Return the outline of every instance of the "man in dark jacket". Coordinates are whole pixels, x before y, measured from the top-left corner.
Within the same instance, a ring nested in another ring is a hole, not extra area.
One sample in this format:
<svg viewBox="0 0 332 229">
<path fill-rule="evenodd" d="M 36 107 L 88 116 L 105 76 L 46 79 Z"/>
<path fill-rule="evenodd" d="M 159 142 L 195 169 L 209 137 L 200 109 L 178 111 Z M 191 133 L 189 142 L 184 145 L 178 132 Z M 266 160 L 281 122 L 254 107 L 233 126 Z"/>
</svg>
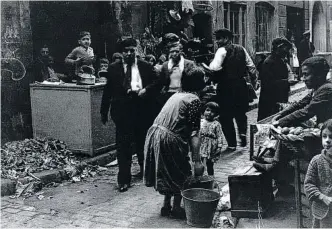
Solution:
<svg viewBox="0 0 332 229">
<path fill-rule="evenodd" d="M 246 112 L 248 111 L 249 103 L 247 84 L 245 78 L 247 74 L 247 70 L 253 74 L 256 74 L 256 69 L 247 51 L 241 45 L 232 44 L 233 32 L 227 29 L 221 29 L 216 31 L 215 30 L 216 42 L 219 47 L 212 62 L 210 63 L 209 68 L 215 72 L 215 80 L 218 84 L 216 92 L 216 101 L 220 107 L 220 122 L 226 139 L 228 144 L 226 151 L 235 151 L 237 146 L 236 134 L 233 119 L 236 121 L 241 142 L 242 147 L 246 146 L 247 120 Z"/>
<path fill-rule="evenodd" d="M 308 58 L 313 56 L 313 52 L 315 51 L 315 47 L 314 46 L 310 40 L 310 32 L 309 30 L 303 33 L 304 38 L 301 41 L 299 45 L 298 54 L 298 56 L 300 64 L 301 65 L 305 59 L 306 60 Z"/>
<path fill-rule="evenodd" d="M 156 79 L 155 72 L 152 66 L 146 62 L 136 58 L 136 39 L 128 38 L 121 42 L 121 46 L 123 51 L 123 62 L 115 62 L 110 65 L 108 69 L 108 78 L 102 98 L 101 111 L 102 122 L 105 123 L 108 121 L 108 115 L 111 104 L 111 117 L 116 126 L 117 159 L 119 164 L 118 183 L 120 192 L 127 191 L 131 181 L 131 171 L 132 155 L 136 149 L 139 164 L 141 169 L 137 177 L 142 177 L 143 171 L 143 166 L 144 158 L 143 151 L 146 133 L 153 121 L 151 116 L 151 112 L 149 112 L 151 101 L 154 95 L 154 80 Z"/>
<path fill-rule="evenodd" d="M 298 126 L 316 115 L 318 127 L 322 123 L 331 118 L 332 118 L 332 82 L 325 80 L 330 67 L 325 58 L 316 56 L 306 59 L 302 64 L 302 70 L 304 81 L 308 89 L 313 89 L 305 98 L 287 108 L 273 119 L 273 125 L 283 127 Z M 292 159 L 293 156 L 287 151 L 282 151 L 278 148 L 273 159 L 267 161 L 265 158 L 265 162 L 269 162 L 268 164 L 254 163 L 254 167 L 259 170 L 265 171 L 269 171 L 276 167 L 279 163 L 283 164 Z"/>
<path fill-rule="evenodd" d="M 266 58 L 261 67 L 260 75 L 261 83 L 261 90 L 259 98 L 258 121 L 259 121 L 278 112 L 279 111 L 279 107 L 278 103 L 284 103 L 288 102 L 290 87 L 288 80 L 288 71 L 287 66 L 285 60 L 284 60 L 290 49 L 292 47 L 290 42 L 285 38 L 281 37 L 273 40 L 272 45 L 272 50 L 271 55 Z"/>
</svg>

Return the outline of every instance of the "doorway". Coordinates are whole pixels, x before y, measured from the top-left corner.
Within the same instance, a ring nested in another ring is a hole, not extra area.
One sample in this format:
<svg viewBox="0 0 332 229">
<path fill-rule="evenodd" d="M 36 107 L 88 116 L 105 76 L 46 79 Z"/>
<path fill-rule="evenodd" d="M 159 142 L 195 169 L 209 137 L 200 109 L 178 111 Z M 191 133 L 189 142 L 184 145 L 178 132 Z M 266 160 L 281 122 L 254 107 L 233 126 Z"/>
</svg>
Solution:
<svg viewBox="0 0 332 229">
<path fill-rule="evenodd" d="M 294 36 L 295 40 L 295 44 L 298 48 L 298 46 L 302 38 L 302 35 L 304 31 L 304 21 L 305 23 L 304 16 L 304 9 L 300 8 L 292 7 L 287 6 L 287 38 L 290 39 L 292 35 Z"/>
</svg>

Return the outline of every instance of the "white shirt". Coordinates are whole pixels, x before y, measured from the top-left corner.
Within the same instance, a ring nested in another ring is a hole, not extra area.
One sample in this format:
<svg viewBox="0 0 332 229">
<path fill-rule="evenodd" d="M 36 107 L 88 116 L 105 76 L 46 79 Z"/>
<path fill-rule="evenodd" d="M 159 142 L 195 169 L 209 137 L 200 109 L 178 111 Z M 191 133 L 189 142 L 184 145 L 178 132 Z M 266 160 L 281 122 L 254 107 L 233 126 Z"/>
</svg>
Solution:
<svg viewBox="0 0 332 229">
<path fill-rule="evenodd" d="M 169 92 L 176 92 L 180 90 L 181 88 L 181 81 L 182 75 L 184 68 L 184 59 L 181 55 L 181 58 L 178 64 L 179 65 L 174 66 L 174 63 L 172 59 L 169 60 L 168 65 L 168 69 L 170 72 L 170 79 Z"/>
<path fill-rule="evenodd" d="M 131 88 L 133 91 L 137 91 L 143 88 L 142 81 L 137 64 L 137 60 L 135 57 L 135 61 L 131 67 L 132 74 L 131 75 Z M 124 63 L 124 70 L 125 74 L 127 70 L 127 65 L 128 64 Z"/>
</svg>

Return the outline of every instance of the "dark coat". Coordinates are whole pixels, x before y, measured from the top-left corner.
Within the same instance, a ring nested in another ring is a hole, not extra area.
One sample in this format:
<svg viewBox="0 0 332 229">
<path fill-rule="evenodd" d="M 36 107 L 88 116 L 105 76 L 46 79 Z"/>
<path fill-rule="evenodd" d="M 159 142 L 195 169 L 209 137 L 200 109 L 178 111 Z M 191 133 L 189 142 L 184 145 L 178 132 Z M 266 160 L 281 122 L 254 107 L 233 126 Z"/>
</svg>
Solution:
<svg viewBox="0 0 332 229">
<path fill-rule="evenodd" d="M 246 72 L 246 55 L 244 50 L 242 46 L 234 44 L 230 44 L 225 47 L 227 54 L 224 61 L 222 65 L 222 69 L 214 74 L 215 75 L 214 80 L 218 83 L 217 88 L 217 93 L 216 100 L 219 105 L 221 109 L 221 114 L 227 113 L 233 115 L 239 113 L 244 113 L 248 111 L 249 102 L 247 85 L 245 80 Z"/>
<path fill-rule="evenodd" d="M 313 52 L 315 51 L 315 48 L 312 42 L 308 42 L 308 41 L 304 39 L 300 42 L 298 50 L 298 56 L 300 64 L 306 59 L 313 56 Z"/>
<path fill-rule="evenodd" d="M 101 108 L 100 112 L 103 117 L 107 117 L 111 105 L 111 117 L 115 123 L 119 120 L 126 120 L 132 116 L 130 105 L 132 102 L 131 96 L 127 94 L 127 89 L 124 84 L 125 76 L 124 68 L 122 62 L 114 62 L 109 66 L 108 71 L 108 76 L 107 83 L 105 87 L 102 99 Z M 148 107 L 149 103 L 155 95 L 155 88 L 156 74 L 154 70 L 153 66 L 144 61 L 137 59 L 138 70 L 139 70 L 142 81 L 143 88 L 147 89 L 146 90 L 146 94 L 144 98 L 142 98 L 146 103 L 144 104 Z"/>
<path fill-rule="evenodd" d="M 263 63 L 261 67 L 260 75 L 261 83 L 261 90 L 259 98 L 259 102 L 258 121 L 272 115 L 278 112 L 279 108 L 277 103 L 284 103 L 288 102 L 290 87 L 288 80 L 288 71 L 286 63 L 278 56 L 272 53 Z"/>
<path fill-rule="evenodd" d="M 296 126 L 309 119 L 315 116 L 317 117 L 317 123 L 321 123 L 327 120 L 332 118 L 332 82 L 326 82 L 314 92 L 310 93 L 298 102 L 293 104 L 289 107 L 280 113 L 282 117 L 279 121 L 280 126 Z"/>
</svg>

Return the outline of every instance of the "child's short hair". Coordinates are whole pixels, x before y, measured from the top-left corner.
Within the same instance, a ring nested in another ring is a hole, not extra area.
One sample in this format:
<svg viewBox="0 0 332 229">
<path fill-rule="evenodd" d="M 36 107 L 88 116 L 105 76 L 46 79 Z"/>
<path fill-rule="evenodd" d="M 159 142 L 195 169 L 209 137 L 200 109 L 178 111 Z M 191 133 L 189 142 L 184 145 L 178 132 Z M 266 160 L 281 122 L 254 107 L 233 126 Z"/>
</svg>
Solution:
<svg viewBox="0 0 332 229">
<path fill-rule="evenodd" d="M 204 111 L 208 108 L 212 110 L 212 111 L 218 115 L 219 113 L 219 108 L 220 108 L 218 104 L 215 102 L 209 102 L 207 103 L 206 103 L 204 107 Z"/>
<path fill-rule="evenodd" d="M 79 39 L 80 39 L 85 36 L 90 36 L 91 38 L 91 36 L 90 32 L 86 31 L 81 31 L 79 34 Z"/>
<path fill-rule="evenodd" d="M 106 58 L 102 58 L 99 60 L 99 64 L 109 64 L 109 60 Z"/>
<path fill-rule="evenodd" d="M 321 136 L 322 138 L 322 133 L 324 129 L 327 129 L 332 132 L 332 119 L 328 119 L 328 120 L 324 122 L 321 128 Z"/>
</svg>

